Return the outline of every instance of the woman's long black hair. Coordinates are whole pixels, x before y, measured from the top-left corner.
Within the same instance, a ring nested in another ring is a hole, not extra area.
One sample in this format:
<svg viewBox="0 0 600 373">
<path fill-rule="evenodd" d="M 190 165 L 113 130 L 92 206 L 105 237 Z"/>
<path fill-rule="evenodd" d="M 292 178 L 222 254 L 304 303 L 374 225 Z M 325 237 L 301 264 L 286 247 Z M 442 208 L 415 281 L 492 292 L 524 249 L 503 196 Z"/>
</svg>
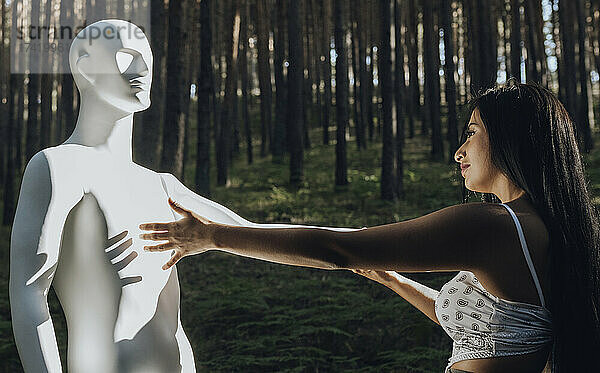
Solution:
<svg viewBox="0 0 600 373">
<path fill-rule="evenodd" d="M 550 286 L 550 298 L 547 306 L 552 313 L 554 341 L 552 361 L 553 372 L 590 372 L 599 370 L 600 336 L 599 305 L 600 301 L 600 224 L 597 210 L 592 203 L 584 173 L 584 164 L 578 148 L 575 125 L 565 108 L 550 90 L 535 84 L 521 84 L 511 78 L 506 85 L 491 88 L 475 97 L 468 106 L 469 114 L 474 108 L 478 109 L 489 136 L 491 162 L 516 185 L 524 190 L 541 216 L 550 234 L 548 282 Z M 483 193 L 482 200 L 488 202 L 500 202 L 496 196 Z M 468 199 L 468 193 L 463 183 L 463 203 Z M 461 142 L 465 141 L 466 123 Z"/>
</svg>

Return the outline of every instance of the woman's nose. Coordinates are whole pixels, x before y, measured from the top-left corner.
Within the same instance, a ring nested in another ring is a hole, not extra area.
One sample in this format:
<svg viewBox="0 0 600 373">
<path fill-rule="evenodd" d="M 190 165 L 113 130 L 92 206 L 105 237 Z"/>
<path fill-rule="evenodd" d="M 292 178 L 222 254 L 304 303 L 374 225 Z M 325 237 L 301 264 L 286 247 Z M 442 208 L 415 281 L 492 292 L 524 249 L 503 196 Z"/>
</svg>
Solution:
<svg viewBox="0 0 600 373">
<path fill-rule="evenodd" d="M 465 158 L 464 157 L 464 151 L 461 146 L 455 153 L 454 157 L 455 161 L 460 163 L 461 159 Z"/>
</svg>

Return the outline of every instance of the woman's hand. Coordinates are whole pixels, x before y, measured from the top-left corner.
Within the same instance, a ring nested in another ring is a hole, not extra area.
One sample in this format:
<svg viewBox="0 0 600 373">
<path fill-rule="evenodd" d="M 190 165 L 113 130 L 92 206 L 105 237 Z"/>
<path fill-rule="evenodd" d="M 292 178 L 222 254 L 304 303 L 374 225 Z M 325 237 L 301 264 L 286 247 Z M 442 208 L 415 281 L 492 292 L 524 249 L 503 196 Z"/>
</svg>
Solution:
<svg viewBox="0 0 600 373">
<path fill-rule="evenodd" d="M 144 250 L 152 252 L 156 252 L 174 250 L 174 254 L 170 259 L 161 269 L 165 270 L 169 268 L 182 258 L 186 256 L 202 253 L 215 246 L 213 242 L 213 228 L 217 224 L 198 215 L 182 207 L 169 198 L 169 204 L 173 210 L 184 217 L 183 219 L 169 223 L 148 223 L 139 225 L 139 229 L 156 232 L 140 234 L 140 238 L 145 240 L 164 241 L 168 242 L 152 246 L 145 246 Z"/>
<path fill-rule="evenodd" d="M 388 285 L 398 280 L 392 275 L 392 271 L 371 270 L 355 269 L 351 269 L 351 271 L 358 274 L 377 282 L 386 285 Z"/>
</svg>

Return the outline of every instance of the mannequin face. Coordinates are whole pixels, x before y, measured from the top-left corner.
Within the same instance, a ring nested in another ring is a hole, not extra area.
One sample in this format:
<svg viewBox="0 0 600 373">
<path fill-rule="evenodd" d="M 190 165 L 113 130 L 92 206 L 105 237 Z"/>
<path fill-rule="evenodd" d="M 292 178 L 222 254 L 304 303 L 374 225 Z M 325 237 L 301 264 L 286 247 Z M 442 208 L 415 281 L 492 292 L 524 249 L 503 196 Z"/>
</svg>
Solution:
<svg viewBox="0 0 600 373">
<path fill-rule="evenodd" d="M 123 111 L 131 113 L 147 109 L 150 105 L 150 90 L 152 78 L 152 69 L 153 61 L 152 54 L 148 40 L 139 28 L 131 23 L 119 20 L 108 20 L 94 23 L 85 29 L 88 33 L 75 50 L 71 49 L 71 53 L 77 53 L 75 65 L 78 71 L 86 81 L 86 89 L 91 89 L 103 100 Z"/>
</svg>

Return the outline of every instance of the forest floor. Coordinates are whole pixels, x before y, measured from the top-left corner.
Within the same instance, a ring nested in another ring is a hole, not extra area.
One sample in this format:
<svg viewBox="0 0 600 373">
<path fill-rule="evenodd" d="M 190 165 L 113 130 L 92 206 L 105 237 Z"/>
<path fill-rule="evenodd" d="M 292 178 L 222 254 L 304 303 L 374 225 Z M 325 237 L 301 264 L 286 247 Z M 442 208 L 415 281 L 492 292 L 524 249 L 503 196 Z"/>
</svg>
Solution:
<svg viewBox="0 0 600 373">
<path fill-rule="evenodd" d="M 196 257 L 186 258 L 177 265 L 181 286 L 181 317 L 184 328 L 193 348 L 198 372 L 267 371 L 302 372 L 306 371 L 413 372 L 442 372 L 451 351 L 451 342 L 442 329 L 390 290 L 349 271 L 330 271 L 279 265 L 217 252 L 210 252 Z M 421 136 L 406 140 L 404 179 L 405 197 L 397 202 L 388 202 L 380 200 L 381 143 L 370 143 L 367 150 L 357 151 L 355 142 L 348 142 L 348 187 L 334 189 L 335 145 L 320 145 L 321 130 L 310 131 L 313 147 L 304 153 L 304 183 L 295 191 L 288 186 L 289 163 L 273 164 L 270 158 L 255 157 L 254 164 L 246 165 L 244 148 L 234 160 L 230 172 L 230 186 L 215 187 L 216 174 L 212 175 L 213 185 L 211 198 L 250 220 L 259 223 L 276 222 L 345 227 L 363 227 L 395 222 L 421 216 L 444 207 L 460 203 L 462 178 L 455 165 L 428 161 L 429 141 Z M 21 370 L 11 330 L 8 294 L 8 268 L 9 226 L 0 229 L 0 371 L 17 372 Z M 594 202 L 600 204 L 600 151 L 598 147 L 584 158 Z M 66 324 L 55 295 L 51 290 L 49 302 L 64 365 L 66 349 Z M 454 273 L 421 273 L 407 276 L 437 289 Z M 186 169 L 186 180 L 193 180 L 193 164 Z M 595 134 L 596 144 L 600 143 L 600 135 Z"/>
</svg>

